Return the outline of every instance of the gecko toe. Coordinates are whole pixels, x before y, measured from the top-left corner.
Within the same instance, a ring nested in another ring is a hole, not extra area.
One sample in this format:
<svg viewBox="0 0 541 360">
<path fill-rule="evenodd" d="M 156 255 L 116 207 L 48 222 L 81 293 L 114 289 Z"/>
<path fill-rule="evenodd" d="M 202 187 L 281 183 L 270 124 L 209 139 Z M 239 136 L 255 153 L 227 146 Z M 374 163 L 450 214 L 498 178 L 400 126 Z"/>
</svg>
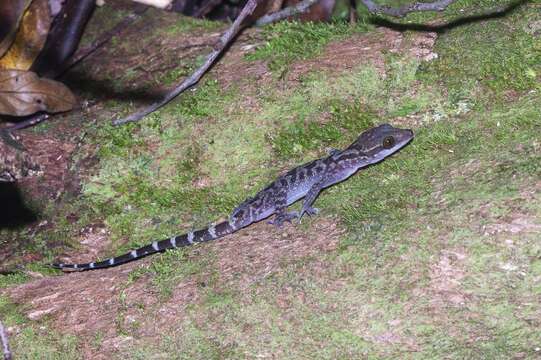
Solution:
<svg viewBox="0 0 541 360">
<path fill-rule="evenodd" d="M 296 212 L 291 212 L 279 214 L 275 216 L 274 220 L 269 221 L 269 223 L 274 225 L 278 227 L 282 227 L 285 222 L 287 222 L 291 223 L 293 219 L 294 219 L 299 217 L 298 212 L 294 211 Z"/>
</svg>

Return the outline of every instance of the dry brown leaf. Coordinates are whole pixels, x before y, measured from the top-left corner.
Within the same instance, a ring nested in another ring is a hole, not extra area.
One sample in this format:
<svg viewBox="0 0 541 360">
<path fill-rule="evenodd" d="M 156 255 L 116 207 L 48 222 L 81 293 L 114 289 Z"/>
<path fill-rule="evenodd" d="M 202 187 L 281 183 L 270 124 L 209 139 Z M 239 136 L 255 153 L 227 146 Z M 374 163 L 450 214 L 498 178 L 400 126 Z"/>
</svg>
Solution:
<svg viewBox="0 0 541 360">
<path fill-rule="evenodd" d="M 0 57 L 8 50 L 12 43 L 25 10 L 30 4 L 32 0 L 2 0 L 0 3 Z"/>
<path fill-rule="evenodd" d="M 43 47 L 45 43 L 50 26 L 52 21 L 48 4 L 48 0 L 33 0 L 31 4 L 25 12 L 14 40 L 8 50 L 0 60 L 0 69 L 14 69 L 25 70 L 29 69 Z"/>
<path fill-rule="evenodd" d="M 16 116 L 23 116 L 32 114 L 39 111 L 46 111 L 52 113 L 67 111 L 73 108 L 76 101 L 74 96 L 71 92 L 64 84 L 50 79 L 40 78 L 33 72 L 18 70 L 0 70 L 0 114 L 6 114 Z"/>
</svg>

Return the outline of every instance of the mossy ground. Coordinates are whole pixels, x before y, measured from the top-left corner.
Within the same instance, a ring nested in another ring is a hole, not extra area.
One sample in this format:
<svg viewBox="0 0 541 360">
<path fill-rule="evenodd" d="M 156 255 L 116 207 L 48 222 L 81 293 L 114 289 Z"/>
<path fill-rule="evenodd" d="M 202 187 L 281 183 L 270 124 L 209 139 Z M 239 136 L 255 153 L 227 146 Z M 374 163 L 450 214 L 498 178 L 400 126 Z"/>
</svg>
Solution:
<svg viewBox="0 0 541 360">
<path fill-rule="evenodd" d="M 255 94 L 230 85 L 226 91 L 212 73 L 195 90 L 139 123 L 115 129 L 104 120 L 86 125 L 87 143 L 96 144 L 98 163 L 90 176 L 83 180 L 81 198 L 62 202 L 60 208 L 43 212 L 55 226 L 36 235 L 34 248 L 46 254 L 48 263 L 67 245 L 76 246 L 77 230 L 99 220 L 108 228 L 113 243 L 103 257 L 226 217 L 237 203 L 292 166 L 322 156 L 331 147 L 344 147 L 366 128 L 384 122 L 415 128 L 416 140 L 397 155 L 324 192 L 316 202 L 323 218 L 333 216 L 347 230 L 336 250 L 282 264 L 279 270 L 242 289 L 234 282 L 220 281 L 216 256 L 209 245 L 207 254 L 190 255 L 189 248 L 152 257 L 150 266 L 137 268 L 130 274 L 127 288 L 143 280 L 166 301 L 179 279 L 207 273 L 201 297 L 186 308 L 182 316 L 156 339 L 136 338 L 115 356 L 134 358 L 420 358 L 484 359 L 535 358 L 541 355 L 541 305 L 538 298 L 541 291 L 541 192 L 540 35 L 531 31 L 531 25 L 541 21 L 539 2 L 525 2 L 502 16 L 452 25 L 440 33 L 434 49 L 439 58 L 425 64 L 403 54 L 385 54 L 385 75 L 367 64 L 340 75 L 313 71 L 293 86 L 283 86 L 281 76 L 293 62 L 317 56 L 328 41 L 346 38 L 359 31 L 375 31 L 370 25 L 352 29 L 344 25 L 281 23 L 264 32 L 268 42 L 246 58 L 246 62 L 270 56 L 270 70 L 279 75 Z M 45 358 L 37 354 L 61 354 L 66 359 L 78 358 L 76 343 L 90 341 L 63 334 L 43 336 L 52 329 L 49 320 L 30 321 L 4 296 L 0 298 L 0 313 L 7 325 L 21 330 L 11 337 L 17 358 Z M 507 6 L 507 1 L 459 1 L 443 14 L 414 14 L 400 22 L 452 22 L 472 10 Z M 30 281 L 22 272 L 0 278 L 1 288 Z M 193 31 L 195 25 L 189 23 L 163 33 Z M 92 342 L 97 352 L 105 339 L 97 334 Z M 119 328 L 119 333 L 135 337 L 136 328 Z M 65 219 L 74 211 L 80 215 L 75 223 Z M 43 271 L 38 263 L 26 270 Z M 317 218 L 301 224 L 309 229 Z M 214 29 L 214 25 L 203 23 L 201 29 Z M 283 40 L 301 38 L 302 42 Z"/>
</svg>

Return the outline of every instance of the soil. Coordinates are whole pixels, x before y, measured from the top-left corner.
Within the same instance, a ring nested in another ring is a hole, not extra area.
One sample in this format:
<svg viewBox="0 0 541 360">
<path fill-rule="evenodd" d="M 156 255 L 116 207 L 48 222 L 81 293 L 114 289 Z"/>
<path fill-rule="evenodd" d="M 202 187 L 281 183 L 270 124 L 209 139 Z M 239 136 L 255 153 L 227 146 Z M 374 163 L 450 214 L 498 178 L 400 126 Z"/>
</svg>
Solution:
<svg viewBox="0 0 541 360">
<path fill-rule="evenodd" d="M 5 292 L 15 304 L 24 304 L 24 313 L 30 320 L 40 320 L 46 317 L 52 322 L 54 328 L 61 333 L 79 335 L 83 339 L 91 339 L 98 333 L 110 339 L 103 344 L 99 352 L 109 353 L 119 350 L 126 338 L 118 333 L 118 326 L 122 327 L 134 322 L 140 324 L 138 331 L 141 337 L 158 337 L 181 319 L 186 306 L 198 301 L 200 289 L 204 284 L 197 280 L 205 275 L 190 276 L 176 284 L 170 298 L 164 302 L 148 283 L 149 279 L 144 277 L 127 286 L 129 273 L 140 267 L 147 267 L 152 258 L 148 258 L 104 271 L 70 273 L 63 276 L 38 278 L 25 284 L 9 288 Z M 287 225 L 282 230 L 266 223 L 260 223 L 214 243 L 198 247 L 192 256 L 212 246 L 218 260 L 215 266 L 219 275 L 218 281 L 232 285 L 240 291 L 272 274 L 285 263 L 335 249 L 342 232 L 331 218 L 316 220 L 308 233 L 293 225 Z M 99 358 L 90 344 L 84 343 L 85 358 Z M 119 312 L 124 314 L 122 324 L 116 324 Z M 125 301 L 121 301 L 121 292 Z M 105 240 L 106 236 L 97 238 Z"/>
</svg>

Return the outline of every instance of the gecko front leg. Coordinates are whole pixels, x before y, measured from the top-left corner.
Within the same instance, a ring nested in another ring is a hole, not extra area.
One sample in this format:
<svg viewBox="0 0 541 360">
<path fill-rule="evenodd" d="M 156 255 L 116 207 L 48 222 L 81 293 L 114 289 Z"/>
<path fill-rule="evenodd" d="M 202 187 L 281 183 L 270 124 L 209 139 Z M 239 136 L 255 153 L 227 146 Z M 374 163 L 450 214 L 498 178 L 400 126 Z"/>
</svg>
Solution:
<svg viewBox="0 0 541 360">
<path fill-rule="evenodd" d="M 302 217 L 305 213 L 310 216 L 319 214 L 319 209 L 315 208 L 311 206 L 323 188 L 324 180 L 320 180 L 310 188 L 304 199 L 303 206 L 300 212 L 298 217 L 300 222 Z"/>
<path fill-rule="evenodd" d="M 285 189 L 283 189 L 276 193 L 274 197 L 275 216 L 273 220 L 267 222 L 281 228 L 285 222 L 290 222 L 294 219 L 298 218 L 299 215 L 297 211 L 287 212 L 287 193 Z"/>
</svg>

